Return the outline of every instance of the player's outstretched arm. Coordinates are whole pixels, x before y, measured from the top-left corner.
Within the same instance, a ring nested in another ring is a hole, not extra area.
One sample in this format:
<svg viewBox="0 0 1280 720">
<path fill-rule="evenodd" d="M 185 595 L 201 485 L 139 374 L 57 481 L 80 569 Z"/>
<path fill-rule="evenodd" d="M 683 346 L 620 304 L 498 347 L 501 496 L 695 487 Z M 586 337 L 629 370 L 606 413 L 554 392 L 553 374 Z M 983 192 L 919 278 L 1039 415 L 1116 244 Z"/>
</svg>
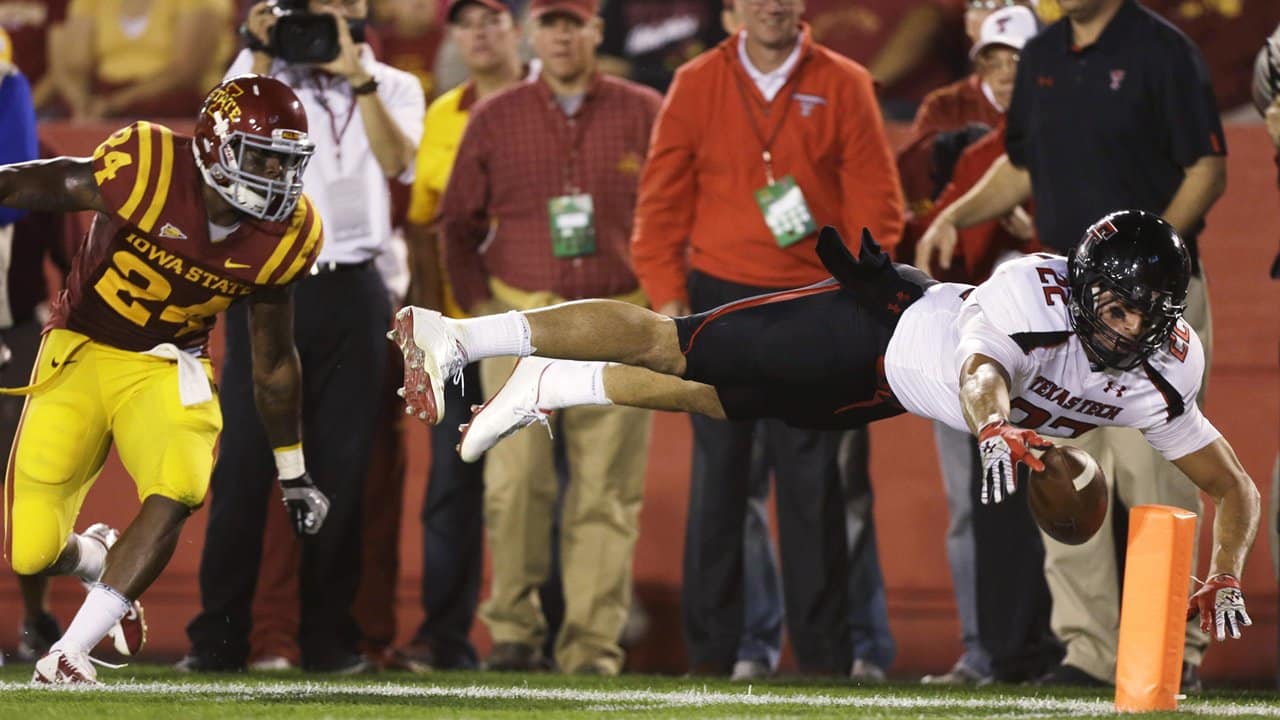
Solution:
<svg viewBox="0 0 1280 720">
<path fill-rule="evenodd" d="M 1192 596 L 1188 610 L 1188 618 L 1200 614 L 1202 629 L 1214 633 L 1218 640 L 1240 636 L 1239 627 L 1252 624 L 1245 610 L 1239 581 L 1247 555 L 1255 539 L 1260 517 L 1260 495 L 1253 481 L 1243 468 L 1229 443 L 1221 437 L 1205 447 L 1174 461 L 1175 465 L 1212 499 L 1216 507 L 1213 535 L 1214 540 L 1208 577 L 1203 586 Z"/>
<path fill-rule="evenodd" d="M 993 358 L 980 354 L 972 354 L 966 359 L 961 368 L 959 382 L 960 401 L 965 418 L 972 432 L 978 439 L 983 471 L 980 499 L 983 503 L 1000 502 L 1016 490 L 1016 465 L 1021 462 L 1036 470 L 1043 470 L 1044 466 L 1039 459 L 1030 453 L 1030 447 L 1047 448 L 1053 444 L 1036 434 L 1033 430 L 1018 428 L 1008 421 L 1010 413 L 1009 378 L 1007 370 Z"/>
<path fill-rule="evenodd" d="M 49 159 L 0 166 L 0 205 L 40 212 L 69 212 L 93 210 L 105 213 L 109 211 L 95 180 L 91 158 L 58 157 Z"/>
<path fill-rule="evenodd" d="M 255 401 L 267 436 L 274 452 L 285 503 L 298 535 L 319 533 L 328 511 L 329 501 L 314 485 L 306 472 L 301 443 L 301 366 L 293 340 L 293 305 L 291 288 L 274 287 L 258 291 L 248 299 Z"/>
</svg>

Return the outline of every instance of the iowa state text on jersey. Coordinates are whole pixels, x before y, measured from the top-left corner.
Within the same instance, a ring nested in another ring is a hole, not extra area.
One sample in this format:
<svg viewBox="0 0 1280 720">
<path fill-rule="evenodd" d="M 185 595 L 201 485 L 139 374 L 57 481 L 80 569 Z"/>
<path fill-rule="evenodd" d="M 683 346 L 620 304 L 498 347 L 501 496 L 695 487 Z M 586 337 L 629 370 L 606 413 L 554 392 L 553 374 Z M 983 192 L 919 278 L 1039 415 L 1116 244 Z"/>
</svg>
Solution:
<svg viewBox="0 0 1280 720">
<path fill-rule="evenodd" d="M 110 213 L 97 215 L 74 261 L 66 289 L 56 302 L 52 325 L 79 331 L 95 340 L 124 349 L 142 351 L 167 342 L 189 349 L 204 347 L 216 316 L 233 302 L 267 286 L 289 284 L 310 267 L 322 244 L 321 222 L 311 203 L 303 196 L 288 223 L 270 223 L 243 218 L 233 233 L 218 242 L 212 241 L 204 194 L 206 185 L 193 158 L 191 140 L 155 123 L 139 122 L 116 132 L 98 147 L 93 156 L 94 177 Z"/>
</svg>

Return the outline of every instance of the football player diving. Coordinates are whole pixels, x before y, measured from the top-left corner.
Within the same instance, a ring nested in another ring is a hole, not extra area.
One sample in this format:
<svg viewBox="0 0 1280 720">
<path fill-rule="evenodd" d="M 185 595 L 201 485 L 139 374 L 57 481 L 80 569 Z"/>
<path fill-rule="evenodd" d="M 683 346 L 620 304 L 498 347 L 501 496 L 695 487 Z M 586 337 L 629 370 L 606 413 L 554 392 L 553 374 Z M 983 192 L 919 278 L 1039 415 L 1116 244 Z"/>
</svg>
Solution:
<svg viewBox="0 0 1280 720">
<path fill-rule="evenodd" d="M 35 664 L 34 683 L 96 683 L 96 670 L 89 652 L 110 632 L 118 650 L 130 655 L 140 649 L 146 633 L 139 598 L 170 560 L 186 518 L 204 502 L 222 419 L 208 353 L 209 334 L 217 314 L 238 300 L 249 304 L 256 401 L 264 429 L 274 449 L 285 503 L 298 534 L 319 534 L 330 503 L 305 472 L 301 441 L 299 360 L 293 344 L 291 282 L 305 273 L 321 249 L 321 219 L 302 192 L 302 175 L 313 148 L 303 107 L 289 87 L 272 79 L 248 75 L 225 80 L 206 97 L 191 138 L 157 124 L 139 121 L 110 135 L 89 158 L 70 157 L 0 166 L 0 205 L 49 212 L 95 211 L 92 224 L 76 252 L 66 286 L 56 300 L 28 387 L 5 391 L 28 396 L 9 465 L 12 541 L 8 556 L 20 581 L 27 619 L 41 616 L 49 575 L 79 576 L 89 593 L 66 631 Z M 100 523 L 75 534 L 74 521 L 113 444 L 136 486 L 141 508 L 122 534 Z"/>
<path fill-rule="evenodd" d="M 607 299 L 571 302 L 539 310 L 453 320 L 414 306 L 400 311 L 390 336 L 405 355 L 405 411 L 433 424 L 443 411 L 442 383 L 471 362 L 500 354 L 522 357 L 501 391 L 474 412 L 457 449 L 464 461 L 474 461 L 501 439 L 560 408 L 590 404 L 615 404 L 701 414 L 720 419 L 778 418 L 799 427 L 836 430 L 910 412 L 976 435 L 983 465 L 981 502 L 1000 502 L 1015 490 L 1017 463 L 1044 469 L 1030 449 L 1048 447 L 1046 436 L 1073 437 L 1106 424 L 1135 427 L 1217 504 L 1209 578 L 1189 600 L 1188 619 L 1199 612 L 1206 633 L 1214 623 L 1219 641 L 1250 624 L 1238 579 L 1258 528 L 1260 495 L 1232 449 L 1194 403 L 1205 363 L 1200 340 L 1181 318 L 1191 270 L 1187 248 L 1170 224 L 1143 211 L 1121 211 L 1092 224 L 1071 258 L 1039 253 L 1007 263 L 980 286 L 935 282 L 914 267 L 892 264 L 865 230 L 856 260 L 832 227 L 821 231 L 816 251 L 834 277 L 811 286 L 740 300 L 700 314 L 673 318 Z"/>
</svg>

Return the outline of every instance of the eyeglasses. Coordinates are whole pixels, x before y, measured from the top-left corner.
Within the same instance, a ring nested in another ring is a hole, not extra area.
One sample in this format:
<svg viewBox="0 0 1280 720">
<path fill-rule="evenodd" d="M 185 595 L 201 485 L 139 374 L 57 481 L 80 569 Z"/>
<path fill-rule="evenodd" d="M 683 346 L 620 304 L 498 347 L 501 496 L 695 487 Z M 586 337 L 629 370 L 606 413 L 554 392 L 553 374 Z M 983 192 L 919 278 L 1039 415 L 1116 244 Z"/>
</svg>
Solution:
<svg viewBox="0 0 1280 720">
<path fill-rule="evenodd" d="M 967 0 L 967 8 L 973 10 L 995 10 L 1020 4 L 1017 0 Z"/>
</svg>

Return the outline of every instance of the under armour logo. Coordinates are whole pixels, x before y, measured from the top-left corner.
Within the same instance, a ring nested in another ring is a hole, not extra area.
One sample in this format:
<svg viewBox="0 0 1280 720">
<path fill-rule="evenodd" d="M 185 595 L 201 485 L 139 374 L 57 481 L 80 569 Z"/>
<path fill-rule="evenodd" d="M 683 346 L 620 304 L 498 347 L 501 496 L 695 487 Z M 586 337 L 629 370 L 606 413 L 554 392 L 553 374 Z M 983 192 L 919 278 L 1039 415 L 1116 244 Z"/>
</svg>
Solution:
<svg viewBox="0 0 1280 720">
<path fill-rule="evenodd" d="M 1114 381 L 1108 380 L 1104 388 L 1104 392 L 1110 393 L 1113 392 L 1117 398 L 1122 397 L 1127 387 L 1127 386 L 1117 384 Z"/>
</svg>

